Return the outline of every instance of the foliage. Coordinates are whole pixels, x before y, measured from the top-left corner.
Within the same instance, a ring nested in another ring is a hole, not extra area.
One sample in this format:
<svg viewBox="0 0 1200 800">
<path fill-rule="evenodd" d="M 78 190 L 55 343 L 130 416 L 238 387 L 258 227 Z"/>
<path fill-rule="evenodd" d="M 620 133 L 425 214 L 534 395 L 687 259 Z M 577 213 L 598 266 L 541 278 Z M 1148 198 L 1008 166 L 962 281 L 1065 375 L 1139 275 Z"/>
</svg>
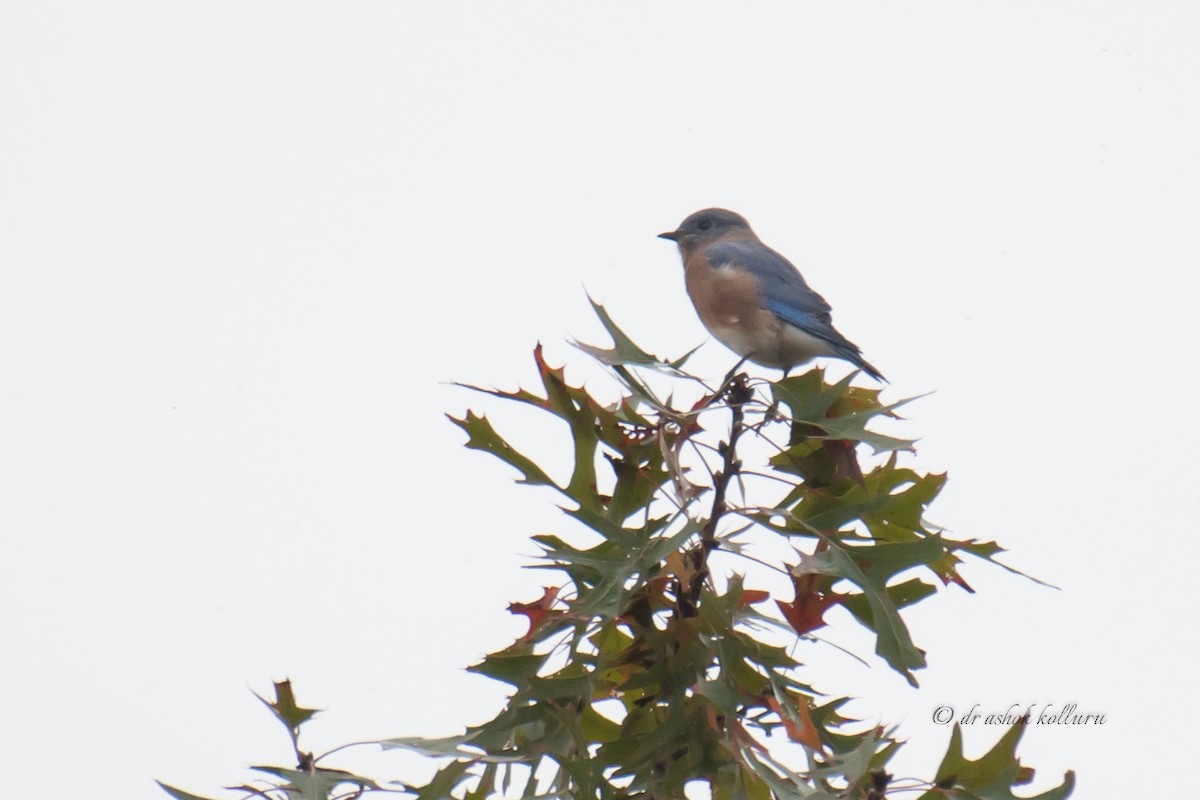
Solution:
<svg viewBox="0 0 1200 800">
<path fill-rule="evenodd" d="M 375 792 L 400 792 L 425 800 L 499 797 L 676 800 L 690 783 L 704 782 L 715 800 L 883 798 L 887 791 L 926 789 L 920 798 L 1013 798 L 1012 788 L 1033 778 L 1014 753 L 1023 728 L 1016 725 L 979 761 L 964 758 L 958 728 L 934 780 L 893 779 L 886 767 L 900 745 L 889 731 L 849 720 L 838 711 L 849 698 L 826 698 L 803 681 L 790 641 L 814 639 L 831 607 L 840 606 L 873 635 L 877 657 L 915 686 L 926 655 L 913 641 L 901 610 L 936 594 L 938 584 L 972 591 L 957 569 L 964 554 L 992 562 L 1000 549 L 995 543 L 951 539 L 925 521 L 925 510 L 944 485 L 945 475 L 924 475 L 899 464 L 912 443 L 869 428 L 902 404 L 882 402 L 879 390 L 827 382 L 821 369 L 764 384 L 735 369 L 715 388 L 682 371 L 686 358 L 667 363 L 640 349 L 596 306 L 614 346 L 579 345 L 617 379 L 622 396 L 604 403 L 534 352 L 540 390 L 478 390 L 532 407 L 564 422 L 571 474 L 556 479 L 473 411 L 451 420 L 468 435 L 467 447 L 490 453 L 517 470 L 519 483 L 548 487 L 562 495 L 564 512 L 587 532 L 584 542 L 553 534 L 532 537 L 542 554 L 535 567 L 560 576 L 535 600 L 509 606 L 529 621 L 527 633 L 470 669 L 513 687 L 507 705 L 491 720 L 446 739 L 394 738 L 377 743 L 445 759 L 432 781 L 421 786 L 380 783 L 321 766 L 298 746 L 298 730 L 313 712 L 296 707 L 289 684 L 279 684 L 271 709 L 291 733 L 299 768 L 255 767 L 277 779 L 270 787 L 238 787 L 257 797 L 347 798 Z M 760 564 L 787 576 L 790 598 L 747 585 L 743 573 L 713 568 L 717 560 Z M 769 538 L 791 555 L 775 563 L 755 558 L 745 542 Z M 805 763 L 791 763 L 766 741 L 780 731 Z M 1043 800 L 1066 798 L 1074 786 L 1069 772 L 1061 786 L 1037 796 Z M 874 465 L 864 471 L 855 454 L 860 443 L 874 452 Z M 747 450 L 766 450 L 747 467 Z M 164 786 L 178 800 L 197 797 Z M 690 404 L 673 399 L 698 393 Z"/>
</svg>

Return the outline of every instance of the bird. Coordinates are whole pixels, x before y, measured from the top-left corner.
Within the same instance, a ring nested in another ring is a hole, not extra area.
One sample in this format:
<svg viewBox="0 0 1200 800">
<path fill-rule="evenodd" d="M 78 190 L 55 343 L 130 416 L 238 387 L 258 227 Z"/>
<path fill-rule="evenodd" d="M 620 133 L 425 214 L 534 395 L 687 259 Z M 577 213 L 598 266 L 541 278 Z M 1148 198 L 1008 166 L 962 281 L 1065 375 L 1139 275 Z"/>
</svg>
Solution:
<svg viewBox="0 0 1200 800">
<path fill-rule="evenodd" d="M 676 229 L 657 236 L 677 243 L 684 267 L 686 289 L 704 326 L 714 337 L 745 360 L 784 371 L 784 377 L 793 368 L 822 355 L 850 362 L 875 380 L 887 383 L 881 372 L 862 357 L 860 348 L 841 334 L 832 324 L 830 304 L 809 286 L 795 265 L 760 240 L 743 216 L 725 209 L 707 208 L 689 215 Z"/>
</svg>

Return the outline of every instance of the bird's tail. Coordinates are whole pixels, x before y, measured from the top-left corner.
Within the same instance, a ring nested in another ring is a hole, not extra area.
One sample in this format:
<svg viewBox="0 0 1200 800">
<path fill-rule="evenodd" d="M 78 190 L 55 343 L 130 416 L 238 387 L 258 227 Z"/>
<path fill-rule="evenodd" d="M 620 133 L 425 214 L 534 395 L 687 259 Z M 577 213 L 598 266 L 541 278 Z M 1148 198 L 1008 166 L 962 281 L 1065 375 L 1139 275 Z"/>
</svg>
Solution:
<svg viewBox="0 0 1200 800">
<path fill-rule="evenodd" d="M 890 383 L 880 371 L 862 357 L 860 352 L 856 349 L 839 348 L 843 358 L 856 366 L 872 378 L 883 383 Z"/>
</svg>

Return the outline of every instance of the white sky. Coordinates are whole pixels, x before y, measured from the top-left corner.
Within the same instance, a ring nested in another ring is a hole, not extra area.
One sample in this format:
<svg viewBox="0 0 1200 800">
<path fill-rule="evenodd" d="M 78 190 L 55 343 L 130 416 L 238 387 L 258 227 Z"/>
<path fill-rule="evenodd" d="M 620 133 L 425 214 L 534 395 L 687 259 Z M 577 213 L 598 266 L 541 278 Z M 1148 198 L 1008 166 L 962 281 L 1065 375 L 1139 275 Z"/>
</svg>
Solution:
<svg viewBox="0 0 1200 800">
<path fill-rule="evenodd" d="M 999 538 L 1013 564 L 1063 587 L 1058 593 L 975 563 L 965 571 L 979 593 L 946 592 L 908 613 L 916 642 L 931 654 L 918 692 L 881 666 L 858 675 L 859 713 L 898 723 L 911 742 L 892 764 L 896 774 L 931 776 L 950 731 L 929 721 L 934 708 L 1071 703 L 1109 715 L 1102 728 L 1030 728 L 1020 751 L 1044 788 L 1075 767 L 1081 798 L 1136 796 L 1193 756 L 1197 480 L 1197 272 L 1200 262 L 1200 7 L 1188 2 L 850 2 L 563 4 L 559 3 L 57 2 L 8 4 L 0 14 L 0 752 L 8 796 L 160 798 L 154 777 L 206 794 L 248 777 L 244 764 L 286 762 L 286 737 L 248 692 L 290 675 L 303 703 L 331 710 L 309 728 L 316 751 L 357 738 L 454 732 L 499 710 L 505 688 L 460 669 L 524 630 L 504 605 L 537 597 L 546 575 L 528 571 L 529 534 L 563 528 L 550 495 L 513 486 L 511 469 L 460 446 L 464 436 L 441 416 L 480 407 L 517 439 L 550 449 L 530 419 L 445 384 L 453 379 L 509 387 L 534 381 L 529 352 L 537 340 L 576 377 L 590 374 L 565 338 L 599 339 L 584 286 L 649 350 L 676 356 L 706 338 L 684 295 L 676 251 L 654 235 L 709 204 L 737 209 L 834 304 L 836 323 L 892 381 L 886 398 L 936 392 L 909 407 L 905 434 L 923 437 L 915 466 L 952 475 L 931 516 L 961 537 Z M 353 753 L 333 764 L 403 777 L 398 757 Z M 718 376 L 733 357 L 714 342 L 692 364 Z M 814 665 L 818 688 L 838 683 L 842 662 Z M 968 753 L 978 754 L 1002 729 L 968 730 Z"/>
</svg>

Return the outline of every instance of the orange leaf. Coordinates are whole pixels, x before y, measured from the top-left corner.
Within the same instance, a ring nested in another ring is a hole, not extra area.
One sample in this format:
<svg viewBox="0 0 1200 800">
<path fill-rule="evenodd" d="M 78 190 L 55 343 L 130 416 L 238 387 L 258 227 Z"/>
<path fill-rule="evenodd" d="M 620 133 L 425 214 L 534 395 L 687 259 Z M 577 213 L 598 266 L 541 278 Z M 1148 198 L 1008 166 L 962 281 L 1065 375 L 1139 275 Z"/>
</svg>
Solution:
<svg viewBox="0 0 1200 800">
<path fill-rule="evenodd" d="M 797 699 L 796 705 L 797 717 L 793 717 L 782 708 L 776 697 L 768 695 L 764 698 L 768 706 L 779 716 L 790 739 L 816 750 L 823 749 L 817 729 L 813 722 L 809 713 L 806 699 L 802 696 Z"/>
</svg>

